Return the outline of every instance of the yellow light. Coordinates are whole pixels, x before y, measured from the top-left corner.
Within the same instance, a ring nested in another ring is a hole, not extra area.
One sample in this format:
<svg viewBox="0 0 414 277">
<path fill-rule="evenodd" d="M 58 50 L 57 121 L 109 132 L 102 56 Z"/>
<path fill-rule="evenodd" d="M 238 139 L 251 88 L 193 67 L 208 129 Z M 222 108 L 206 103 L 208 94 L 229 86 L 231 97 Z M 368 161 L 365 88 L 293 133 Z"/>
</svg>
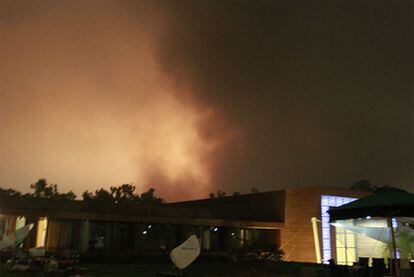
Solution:
<svg viewBox="0 0 414 277">
<path fill-rule="evenodd" d="M 36 243 L 36 247 L 43 247 L 45 246 L 46 236 L 47 231 L 48 221 L 46 217 L 42 217 L 44 218 L 39 218 L 37 225 L 37 232 Z"/>
</svg>

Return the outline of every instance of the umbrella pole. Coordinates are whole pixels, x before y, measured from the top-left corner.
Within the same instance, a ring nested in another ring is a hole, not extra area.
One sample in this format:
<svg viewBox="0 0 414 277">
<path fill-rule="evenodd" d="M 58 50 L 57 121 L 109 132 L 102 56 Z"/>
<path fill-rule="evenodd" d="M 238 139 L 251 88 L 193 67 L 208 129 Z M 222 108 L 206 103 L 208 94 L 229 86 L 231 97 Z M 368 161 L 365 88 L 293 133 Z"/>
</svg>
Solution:
<svg viewBox="0 0 414 277">
<path fill-rule="evenodd" d="M 391 217 L 388 217 L 388 224 L 390 227 L 391 231 L 392 247 L 394 259 L 394 263 L 396 275 L 398 277 L 400 277 L 400 269 L 398 265 L 397 258 L 397 254 L 396 245 L 394 229 L 392 225 L 392 221 Z"/>
</svg>

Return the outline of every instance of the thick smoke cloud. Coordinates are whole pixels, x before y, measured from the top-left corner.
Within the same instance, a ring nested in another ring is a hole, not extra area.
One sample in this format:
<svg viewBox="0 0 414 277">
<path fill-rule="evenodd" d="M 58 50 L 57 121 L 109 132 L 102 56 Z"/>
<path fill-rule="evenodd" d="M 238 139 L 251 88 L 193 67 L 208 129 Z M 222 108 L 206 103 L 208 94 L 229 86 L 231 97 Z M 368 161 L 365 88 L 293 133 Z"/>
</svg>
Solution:
<svg viewBox="0 0 414 277">
<path fill-rule="evenodd" d="M 203 142 L 197 131 L 197 124 L 207 115 L 193 107 L 181 102 L 174 94 L 168 80 L 160 74 L 155 56 L 155 34 L 160 32 L 161 25 L 155 9 L 147 3 L 140 4 L 123 2 L 19 2 L 2 2 L 1 9 L 0 84 L 1 98 L 0 123 L 2 132 L 0 138 L 0 185 L 25 190 L 40 177 L 45 177 L 51 182 L 59 184 L 62 191 L 72 189 L 79 194 L 86 189 L 90 190 L 133 182 L 141 193 L 149 187 L 155 187 L 158 194 L 168 199 L 173 199 L 206 195 L 210 190 L 209 174 L 203 164 L 204 155 L 209 151 L 210 144 Z M 191 185 L 190 191 L 184 184 Z"/>
<path fill-rule="evenodd" d="M 160 39 L 159 59 L 165 72 L 172 76 L 177 85 L 187 87 L 187 93 L 179 95 L 195 102 L 201 107 L 213 109 L 218 117 L 199 128 L 202 137 L 220 139 L 229 125 L 239 132 L 208 159 L 213 182 L 217 189 L 236 191 L 257 187 L 263 190 L 300 185 L 348 186 L 357 180 L 364 178 L 378 184 L 391 184 L 411 189 L 414 183 L 413 90 L 413 63 L 412 54 L 414 33 L 412 27 L 413 3 L 290 3 L 284 2 L 238 3 L 207 3 L 172 4 L 168 9 L 169 20 L 167 29 Z M 213 121 L 219 118 L 226 123 L 217 126 Z"/>
<path fill-rule="evenodd" d="M 41 176 L 61 185 L 62 190 L 74 189 L 78 193 L 104 186 L 133 182 L 141 192 L 151 186 L 169 200 L 203 197 L 216 190 L 247 192 L 252 187 L 267 190 L 300 185 L 346 186 L 362 177 L 378 184 L 391 184 L 409 188 L 414 183 L 413 170 L 414 145 L 412 62 L 413 31 L 412 26 L 413 6 L 409 3 L 314 3 L 308 4 L 281 2 L 242 3 L 238 2 L 111 2 L 1 1 L 0 10 L 0 157 L 0 186 L 24 189 Z"/>
</svg>

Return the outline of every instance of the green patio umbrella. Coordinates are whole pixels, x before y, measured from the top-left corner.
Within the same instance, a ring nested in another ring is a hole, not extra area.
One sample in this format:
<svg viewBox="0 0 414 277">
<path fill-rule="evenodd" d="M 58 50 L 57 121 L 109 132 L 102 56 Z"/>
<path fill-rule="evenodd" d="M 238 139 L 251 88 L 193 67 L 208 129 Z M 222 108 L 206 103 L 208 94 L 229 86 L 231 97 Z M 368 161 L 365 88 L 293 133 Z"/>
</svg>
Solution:
<svg viewBox="0 0 414 277">
<path fill-rule="evenodd" d="M 330 218 L 331 222 L 342 219 L 359 218 L 364 218 L 368 216 L 373 217 L 414 217 L 414 194 L 408 192 L 397 188 L 387 187 L 376 190 L 374 194 L 362 198 L 344 205 L 338 207 L 334 207 L 329 210 Z"/>
<path fill-rule="evenodd" d="M 397 188 L 388 187 L 384 187 L 377 190 L 373 194 L 341 206 L 332 208 L 328 211 L 330 215 L 330 221 L 333 222 L 337 220 L 357 218 L 376 217 L 380 217 L 387 218 L 389 227 L 391 228 L 392 242 L 394 257 L 396 257 L 395 235 L 392 227 L 391 220 L 394 217 L 414 217 L 414 194 L 408 192 Z M 397 276 L 399 276 L 399 269 L 396 267 Z"/>
</svg>

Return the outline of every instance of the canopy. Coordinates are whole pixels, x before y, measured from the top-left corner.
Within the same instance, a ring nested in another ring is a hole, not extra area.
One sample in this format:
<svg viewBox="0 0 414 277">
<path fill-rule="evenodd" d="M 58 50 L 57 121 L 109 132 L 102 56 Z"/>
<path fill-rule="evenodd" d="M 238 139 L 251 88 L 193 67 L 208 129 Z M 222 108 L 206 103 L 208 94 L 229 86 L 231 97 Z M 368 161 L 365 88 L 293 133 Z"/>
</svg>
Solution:
<svg viewBox="0 0 414 277">
<path fill-rule="evenodd" d="M 328 211 L 330 215 L 330 221 L 333 222 L 338 220 L 354 218 L 377 217 L 414 217 L 414 194 L 408 192 L 397 188 L 387 187 L 378 189 L 374 194 L 359 199 L 339 207 L 333 207 Z"/>
</svg>

